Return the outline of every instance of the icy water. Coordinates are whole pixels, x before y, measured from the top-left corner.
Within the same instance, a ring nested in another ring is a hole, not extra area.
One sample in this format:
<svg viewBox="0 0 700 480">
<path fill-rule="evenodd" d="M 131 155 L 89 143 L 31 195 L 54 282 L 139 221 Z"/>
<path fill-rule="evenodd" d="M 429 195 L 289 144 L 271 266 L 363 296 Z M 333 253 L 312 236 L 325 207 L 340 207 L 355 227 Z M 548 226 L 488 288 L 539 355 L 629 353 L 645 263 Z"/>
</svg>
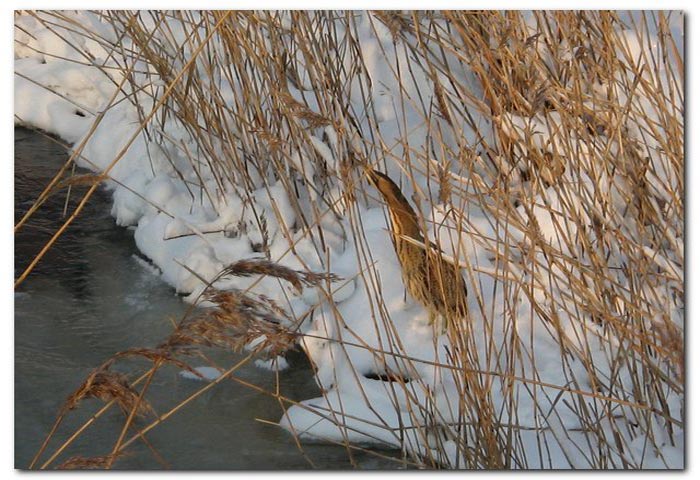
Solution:
<svg viewBox="0 0 700 480">
<path fill-rule="evenodd" d="M 83 212 L 15 293 L 15 468 L 26 469 L 54 422 L 61 405 L 93 369 L 116 352 L 132 347 L 154 347 L 171 332 L 171 321 L 180 319 L 188 307 L 137 255 L 130 230 L 117 227 L 110 215 L 110 195 L 102 191 L 93 197 Z M 232 381 L 222 382 L 146 435 L 150 447 L 141 442 L 134 444 L 128 455 L 116 461 L 115 469 L 296 469 L 397 468 L 397 464 L 367 453 L 349 450 L 335 445 L 304 445 L 303 456 L 290 434 L 280 428 L 255 419 L 277 422 L 284 412 L 276 400 Z M 42 134 L 19 128 L 15 129 L 15 220 L 19 220 L 67 157 L 64 147 Z M 54 195 L 15 237 L 15 278 L 19 275 L 62 221 L 66 191 Z M 58 464 L 72 456 L 108 455 L 117 439 L 125 417 L 114 408 L 86 431 L 60 458 Z M 161 414 L 205 384 L 180 377 L 177 369 L 168 367 L 155 375 L 148 399 Z M 319 395 L 306 360 L 300 353 L 290 358 L 291 368 L 279 374 L 280 393 L 298 401 Z M 69 414 L 46 451 L 51 453 L 103 404 L 89 399 Z M 238 377 L 272 391 L 276 386 L 275 375 L 250 364 L 240 370 Z M 220 365 L 233 365 L 238 357 L 221 351 L 216 358 Z M 73 191 L 68 205 L 71 212 L 85 188 Z M 147 365 L 130 363 L 121 370 L 132 372 Z"/>
</svg>

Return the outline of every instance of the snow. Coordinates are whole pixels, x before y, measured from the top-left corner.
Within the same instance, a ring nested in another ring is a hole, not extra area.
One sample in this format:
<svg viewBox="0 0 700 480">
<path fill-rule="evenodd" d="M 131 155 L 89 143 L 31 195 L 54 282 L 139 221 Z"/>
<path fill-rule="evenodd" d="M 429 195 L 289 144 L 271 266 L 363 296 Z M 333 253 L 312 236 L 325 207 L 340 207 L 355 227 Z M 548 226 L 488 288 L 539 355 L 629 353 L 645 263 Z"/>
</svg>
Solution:
<svg viewBox="0 0 700 480">
<path fill-rule="evenodd" d="M 260 368 L 272 371 L 283 371 L 289 368 L 289 364 L 285 358 L 281 356 L 276 356 L 278 357 L 267 359 L 256 359 L 254 363 Z"/>
<path fill-rule="evenodd" d="M 201 366 L 193 368 L 199 375 L 199 376 L 192 372 L 185 370 L 179 372 L 180 376 L 184 378 L 189 380 L 204 381 L 211 381 L 215 380 L 220 377 L 222 372 L 218 368 L 206 366 Z"/>
<path fill-rule="evenodd" d="M 303 324 L 300 343 L 316 368 L 316 379 L 324 394 L 288 408 L 279 425 L 307 440 L 326 440 L 390 446 L 435 456 L 439 434 L 420 431 L 431 428 L 419 406 L 433 401 L 446 417 L 455 417 L 461 389 L 446 369 L 435 366 L 449 364 L 447 335 L 428 323 L 424 309 L 406 294 L 389 232 L 385 209 L 375 202 L 353 206 L 363 228 L 363 242 L 345 236 L 354 226 L 347 217 L 336 223 L 329 213 L 322 224 L 327 249 L 324 253 L 303 231 L 282 180 L 260 179 L 259 189 L 244 193 L 218 185 L 207 166 L 190 161 L 197 147 L 185 128 L 172 118 L 157 126 L 173 141 L 160 143 L 139 133 L 128 146 L 143 118 L 131 102 L 109 103 L 121 79 L 116 61 L 105 46 L 116 37 L 95 13 L 81 12 L 69 14 L 85 28 L 100 32 L 102 43 L 69 33 L 78 51 L 29 15 L 17 16 L 15 34 L 15 121 L 52 132 L 76 146 L 86 142 L 78 164 L 99 172 L 110 168 L 107 185 L 113 192 L 112 214 L 119 225 L 135 227 L 135 246 L 153 263 L 152 271 L 192 302 L 223 268 L 239 260 L 265 256 L 290 268 L 333 272 L 344 279 L 329 285 L 333 302 L 324 290 L 308 286 L 298 295 L 290 286 L 274 278 L 227 277 L 218 281 L 218 288 L 245 289 L 254 285 L 254 293 L 268 296 L 296 315 L 311 312 Z M 545 300 L 541 286 L 548 285 L 547 276 L 565 273 L 558 266 L 536 272 L 532 292 L 521 292 L 518 303 L 494 273 L 505 268 L 515 279 L 525 273 L 517 264 L 526 238 L 521 227 L 535 218 L 543 238 L 562 253 L 575 254 L 568 245 L 558 245 L 559 230 L 591 223 L 592 213 L 579 208 L 575 219 L 561 202 L 581 199 L 561 199 L 552 188 L 545 189 L 529 217 L 521 207 L 520 217 L 507 224 L 494 219 L 485 205 L 469 205 L 464 213 L 471 230 L 457 244 L 448 207 L 439 205 L 424 214 L 435 223 L 427 231 L 445 252 L 469 264 L 464 275 L 470 289 L 469 306 L 475 331 L 490 332 L 491 340 L 475 345 L 474 355 L 483 371 L 511 371 L 515 377 L 537 380 L 537 399 L 530 393 L 535 382 L 522 382 L 509 391 L 507 378 L 493 379 L 492 400 L 498 408 L 514 408 L 513 417 L 531 429 L 521 433 L 523 454 L 533 468 L 589 468 L 595 465 L 579 453 L 591 439 L 584 432 L 574 407 L 577 397 L 553 386 L 589 385 L 590 371 L 575 358 L 562 363 L 562 335 L 580 342 L 565 347 L 573 352 L 586 351 L 602 378 L 610 378 L 608 345 L 598 330 L 582 327 L 571 311 L 570 292 L 559 292 L 560 303 L 552 306 L 551 325 L 533 315 L 533 306 Z M 424 105 L 413 105 L 411 112 L 397 112 L 399 80 L 412 72 L 408 58 L 393 51 L 391 31 L 364 13 L 357 26 L 364 58 L 373 86 L 374 111 L 389 153 L 403 159 L 406 146 L 397 140 L 405 129 L 411 132 L 412 149 L 421 150 L 427 133 L 423 123 Z M 514 139 L 531 142 L 545 152 L 556 153 L 573 135 L 563 128 L 552 132 L 549 126 L 561 123 L 555 114 L 526 118 L 509 113 L 498 119 Z M 682 429 L 670 437 L 662 427 L 656 435 L 664 439 L 661 455 L 645 449 L 643 434 L 632 440 L 626 461 L 647 468 L 677 468 L 683 465 Z M 328 169 L 339 170 L 337 131 L 326 126 L 324 138 L 312 135 L 309 142 Z M 415 193 L 397 163 L 387 163 L 388 175 L 402 180 L 408 198 L 426 196 L 430 182 L 417 172 Z M 301 179 L 313 184 L 317 160 L 297 152 L 289 160 Z M 683 258 L 674 263 L 644 247 L 652 262 L 681 283 Z M 524 353 L 518 361 L 502 357 L 492 346 L 518 336 Z M 592 179 L 567 171 L 567 180 L 581 183 L 582 197 L 600 187 Z M 284 357 L 256 360 L 257 366 L 274 371 L 290 368 Z M 409 85 L 409 94 L 432 87 L 420 71 Z M 672 417 L 681 419 L 682 395 L 668 393 Z M 652 181 L 666 198 L 675 186 L 664 176 Z M 636 59 L 648 48 L 629 34 L 626 38 Z M 662 155 L 651 155 L 657 173 L 670 171 Z M 221 372 L 208 366 L 196 368 L 208 381 L 217 378 Z M 668 307 L 676 324 L 682 326 L 682 309 Z M 506 267 L 495 265 L 496 253 L 514 261 Z M 290 93 L 313 108 L 314 103 L 290 86 Z M 387 381 L 375 376 L 390 373 L 403 377 L 403 381 Z M 626 188 L 620 175 L 608 179 L 614 188 Z M 683 256 L 682 239 L 672 237 L 673 249 Z M 342 187 L 325 193 L 332 199 L 342 198 Z M 531 259 L 545 265 L 547 260 L 540 250 Z M 352 209 L 342 201 L 335 206 L 344 215 Z M 147 113 L 153 104 L 145 95 L 141 109 Z M 185 37 L 179 25 L 173 21 L 173 35 Z M 353 103 L 362 105 L 359 89 L 354 89 Z M 617 427 L 609 426 L 606 436 L 611 443 Z M 380 290 L 384 304 L 378 304 L 372 289 Z M 312 191 L 309 208 L 321 202 Z M 465 141 L 472 142 L 474 133 L 464 129 Z M 447 440 L 444 451 L 456 450 L 456 445 Z M 540 450 L 545 442 L 549 451 L 544 461 Z M 231 99 L 236 93 L 233 88 L 221 95 Z M 91 127 L 100 114 L 104 114 L 93 133 Z M 191 373 L 182 371 L 183 378 L 200 379 Z M 399 127 L 399 118 L 408 118 L 409 125 Z M 644 132 L 635 130 L 636 138 L 644 142 Z M 432 398 L 426 393 L 425 384 L 434 388 Z M 655 118 L 648 105 L 638 106 Z M 159 83 L 144 75 L 155 89 Z M 598 398 L 586 399 L 595 408 Z M 142 61 L 138 68 L 152 71 Z M 626 208 L 622 199 L 614 208 Z M 116 154 L 124 156 L 112 166 Z"/>
</svg>

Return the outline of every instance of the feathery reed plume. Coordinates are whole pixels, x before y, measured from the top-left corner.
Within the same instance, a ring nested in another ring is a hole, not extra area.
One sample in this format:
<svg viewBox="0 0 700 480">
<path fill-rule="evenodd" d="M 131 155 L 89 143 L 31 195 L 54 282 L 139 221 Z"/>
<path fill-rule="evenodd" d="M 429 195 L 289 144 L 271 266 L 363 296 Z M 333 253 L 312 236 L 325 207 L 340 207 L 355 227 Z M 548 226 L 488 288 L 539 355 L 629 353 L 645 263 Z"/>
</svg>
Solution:
<svg viewBox="0 0 700 480">
<path fill-rule="evenodd" d="M 324 282 L 337 282 L 343 279 L 332 273 L 321 273 L 306 271 L 295 270 L 265 259 L 242 259 L 228 266 L 221 272 L 220 276 L 241 276 L 245 277 L 253 275 L 265 275 L 280 278 L 292 284 L 298 293 L 301 293 L 303 286 L 318 286 Z"/>
<path fill-rule="evenodd" d="M 280 322 L 281 317 L 289 320 L 288 314 L 271 300 L 263 296 L 253 296 L 240 291 L 219 291 L 210 287 L 201 297 L 213 303 L 215 307 L 209 308 L 203 313 L 178 325 L 174 332 L 160 348 L 181 351 L 196 345 L 225 348 L 239 351 L 254 342 L 254 352 L 264 352 L 272 357 L 294 347 L 298 335 Z"/>
<path fill-rule="evenodd" d="M 125 453 L 121 453 L 117 455 L 95 456 L 91 457 L 75 456 L 68 459 L 56 467 L 57 470 L 83 470 L 104 469 L 111 465 L 115 459 L 125 456 Z"/>
<path fill-rule="evenodd" d="M 109 371 L 102 367 L 94 370 L 81 385 L 67 400 L 64 405 L 64 410 L 71 410 L 76 408 L 83 399 L 88 398 L 94 398 L 102 400 L 103 402 L 116 401 L 124 412 L 128 412 L 136 408 L 137 414 L 144 415 L 154 412 L 151 407 L 145 400 L 139 398 L 139 394 L 133 388 L 124 374 Z"/>
<path fill-rule="evenodd" d="M 175 357 L 176 352 L 163 348 L 145 348 L 133 347 L 119 352 L 112 357 L 112 361 L 121 358 L 138 357 L 146 359 L 150 361 L 154 364 L 169 364 L 189 372 L 196 376 L 201 377 L 200 373 L 194 369 L 187 363 Z M 181 349 L 178 353 L 184 353 Z"/>
</svg>

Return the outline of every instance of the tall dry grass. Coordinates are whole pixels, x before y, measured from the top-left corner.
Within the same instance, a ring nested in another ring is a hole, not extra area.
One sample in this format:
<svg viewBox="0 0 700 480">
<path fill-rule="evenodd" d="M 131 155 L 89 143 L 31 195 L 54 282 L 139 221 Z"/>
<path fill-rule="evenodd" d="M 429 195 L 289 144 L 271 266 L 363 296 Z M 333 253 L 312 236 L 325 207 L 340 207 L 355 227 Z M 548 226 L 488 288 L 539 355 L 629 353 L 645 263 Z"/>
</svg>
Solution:
<svg viewBox="0 0 700 480">
<path fill-rule="evenodd" d="M 472 302 L 471 319 L 459 333 L 463 344 L 443 366 L 463 394 L 455 412 L 439 408 L 432 385 L 400 380 L 388 382 L 387 395 L 428 403 L 412 405 L 416 428 L 390 432 L 398 443 L 412 446 L 398 462 L 426 467 L 499 468 L 547 467 L 555 443 L 574 468 L 641 468 L 631 443 L 642 435 L 647 449 L 664 462 L 664 443 L 676 441 L 685 421 L 666 403 L 670 393 L 684 393 L 683 327 L 677 315 L 684 310 L 684 58 L 671 38 L 668 14 L 597 12 L 372 12 L 370 32 L 391 49 L 382 51 L 401 90 L 392 95 L 396 123 L 387 134 L 372 89 L 378 88 L 368 69 L 358 25 L 359 12 L 118 12 L 101 13 L 125 41 L 109 48 L 124 77 L 118 88 L 142 115 L 139 134 L 190 161 L 186 167 L 172 158 L 174 169 L 211 170 L 216 184 L 189 184 L 194 202 L 232 190 L 255 207 L 251 192 L 281 182 L 296 216 L 295 231 L 283 231 L 292 255 L 296 231 L 311 239 L 320 260 L 327 258 L 323 228 L 334 228 L 357 247 L 358 281 L 378 308 L 377 331 L 392 332 L 359 211 L 374 201 L 361 177 L 365 164 L 392 171 L 416 203 L 427 234 L 454 245 L 453 258 L 462 265 Z M 154 367 L 127 380 L 109 375 L 111 361 L 99 368 L 69 402 L 70 407 L 87 394 L 107 401 L 91 422 L 113 404 L 121 405 L 128 418 L 112 451 L 92 462 L 79 458 L 63 462 L 63 467 L 107 466 L 170 415 L 225 378 L 233 378 L 239 365 L 126 438 L 134 417 L 147 403 L 148 379 L 165 363 L 188 369 L 184 357 L 200 345 L 239 349 L 255 337 L 268 339 L 259 348 L 276 354 L 304 341 L 285 309 L 250 292 L 206 291 L 217 308 L 184 320 L 161 346 L 119 354 L 147 357 Z M 566 381 L 556 385 L 540 378 L 535 331 L 546 331 L 560 348 L 556 359 Z M 366 348 L 385 364 L 400 364 L 409 375 L 421 361 L 405 353 L 396 336 L 387 349 L 374 349 L 360 339 L 346 346 Z M 307 272 L 285 272 L 272 262 L 241 272 L 276 275 L 293 282 L 313 282 L 332 299 L 331 283 Z M 59 32 L 72 22 L 64 12 L 41 12 L 45 26 Z M 484 211 L 495 234 L 482 235 L 467 212 L 472 208 Z M 489 252 L 490 266 L 471 264 L 466 239 Z M 196 146 L 196 152 L 168 134 L 169 122 L 183 127 Z M 554 405 L 574 412 L 581 426 L 570 430 L 558 417 Z M 53 466 L 75 436 L 41 463 L 39 451 L 32 467 Z M 535 465 L 524 433 L 536 430 L 539 462 Z M 533 404 L 532 422 L 520 421 L 518 405 L 527 400 Z M 76 24 L 74 32 L 104 42 Z M 299 403 L 271 391 L 285 406 Z M 420 129 L 408 128 L 415 114 L 420 117 Z M 583 438 L 574 452 L 568 438 Z M 655 48 L 636 48 L 650 43 L 658 31 Z M 345 324 L 336 308 L 334 322 Z M 330 419 L 344 412 L 327 412 Z"/>
</svg>

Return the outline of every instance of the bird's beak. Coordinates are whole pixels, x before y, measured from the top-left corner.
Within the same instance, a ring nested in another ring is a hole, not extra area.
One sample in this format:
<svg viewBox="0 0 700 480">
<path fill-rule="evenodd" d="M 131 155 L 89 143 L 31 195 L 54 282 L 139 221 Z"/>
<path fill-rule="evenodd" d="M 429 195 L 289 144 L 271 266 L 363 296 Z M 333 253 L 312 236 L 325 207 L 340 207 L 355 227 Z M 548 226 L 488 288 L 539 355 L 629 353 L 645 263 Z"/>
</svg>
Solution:
<svg viewBox="0 0 700 480">
<path fill-rule="evenodd" d="M 367 178 L 369 182 L 372 186 L 376 187 L 377 184 L 376 177 L 373 172 L 371 168 L 367 167 L 364 169 L 364 173 Z"/>
</svg>

